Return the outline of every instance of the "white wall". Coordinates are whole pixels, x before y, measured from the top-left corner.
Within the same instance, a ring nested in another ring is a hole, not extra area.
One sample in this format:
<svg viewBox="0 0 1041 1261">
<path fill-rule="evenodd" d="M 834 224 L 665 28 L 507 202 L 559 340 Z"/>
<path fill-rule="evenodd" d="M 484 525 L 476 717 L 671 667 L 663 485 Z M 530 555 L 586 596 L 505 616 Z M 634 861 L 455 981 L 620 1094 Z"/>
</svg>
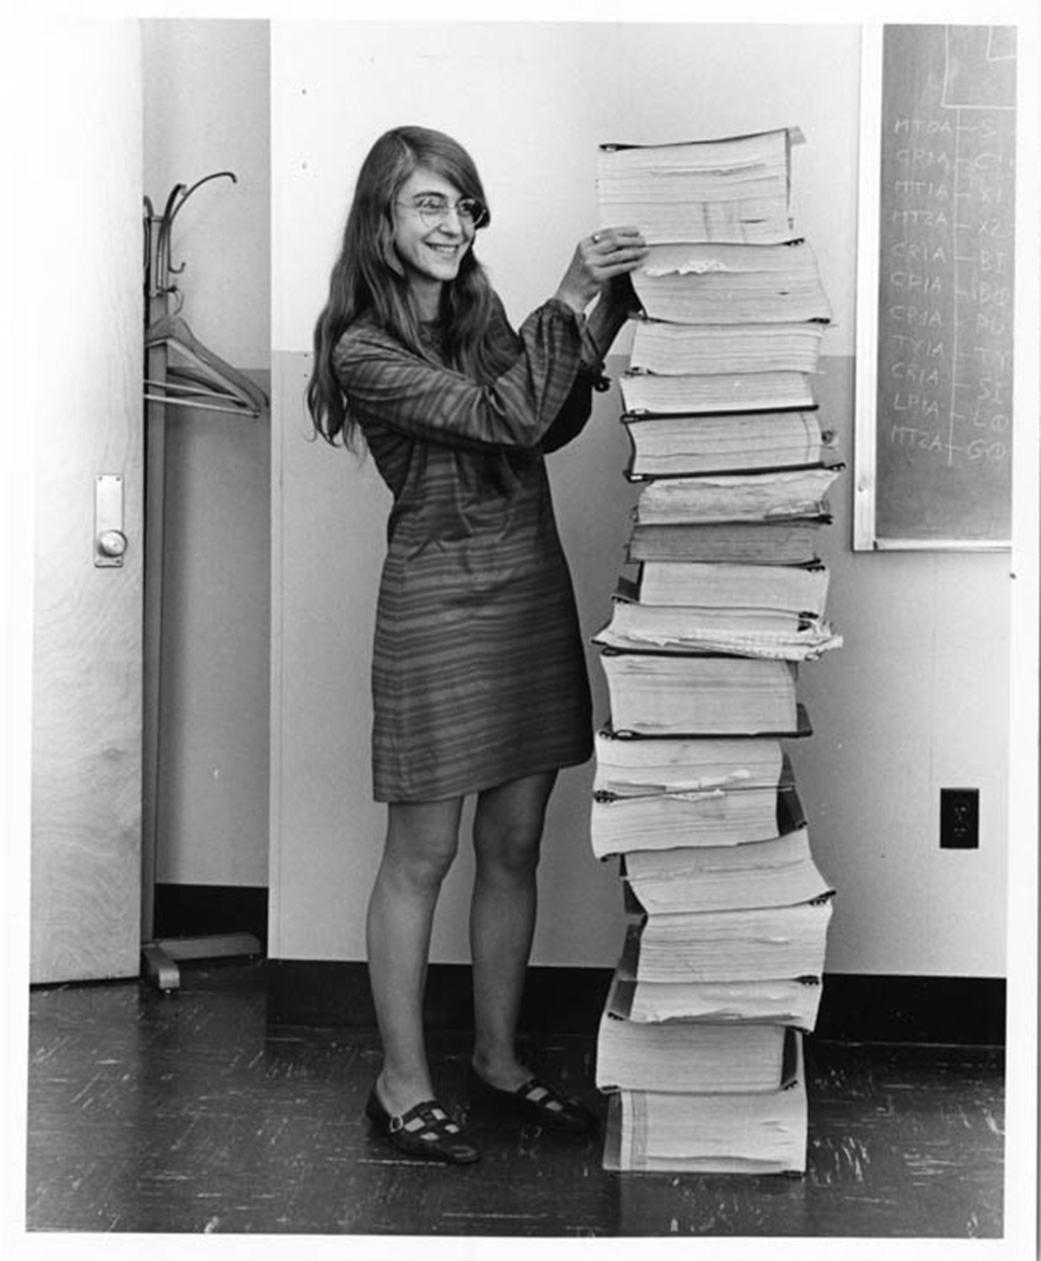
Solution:
<svg viewBox="0 0 1041 1261">
<path fill-rule="evenodd" d="M 818 864 L 838 890 L 828 949 L 828 968 L 837 972 L 986 976 L 1004 976 L 1008 829 L 1009 555 L 855 553 L 851 550 L 853 478 L 848 470 L 832 502 L 836 515 L 825 554 L 831 573 L 828 614 L 844 637 L 844 648 L 800 669 L 799 693 L 810 713 L 816 735 L 789 746 Z M 980 850 L 939 849 L 939 794 L 943 785 L 980 788 Z M 825 359 L 815 390 L 825 415 L 836 422 L 843 451 L 852 452 L 853 360 Z"/>
<path fill-rule="evenodd" d="M 577 239 L 596 224 L 595 153 L 603 141 L 662 142 L 798 124 L 808 140 L 794 155 L 794 210 L 798 227 L 813 242 L 837 319 L 827 336 L 817 396 L 851 458 L 859 33 L 854 26 L 381 25 L 276 23 L 273 31 L 274 579 L 271 953 L 285 959 L 362 959 L 364 906 L 382 841 L 383 811 L 369 800 L 369 644 L 388 496 L 371 465 L 309 441 L 302 400 L 313 320 L 322 303 L 355 171 L 373 139 L 387 127 L 410 120 L 445 129 L 467 144 L 483 173 L 495 220 L 478 247 L 516 320 L 551 293 Z M 800 685 L 817 733 L 794 754 L 819 864 L 840 891 L 828 954 L 833 972 L 1000 976 L 1004 973 L 1005 785 L 1007 674 L 1007 557 L 999 556 L 854 556 L 849 547 L 849 473 L 826 549 L 833 571 L 831 613 L 848 640 L 842 652 L 804 668 Z M 621 557 L 632 493 L 621 478 L 627 452 L 615 391 L 598 398 L 595 418 L 581 441 L 550 460 L 558 513 L 587 634 L 604 622 Z M 547 829 L 536 963 L 614 966 L 621 935 L 620 897 L 612 866 L 595 864 L 587 846 L 591 766 L 563 774 Z M 983 812 L 981 849 L 966 853 L 938 850 L 936 814 L 941 785 L 979 785 Z M 434 959 L 465 961 L 469 861 L 465 856 L 446 889 L 435 936 Z M 589 653 L 598 720 L 607 716 L 602 677 Z"/>
<path fill-rule="evenodd" d="M 270 594 L 270 425 L 267 416 L 255 421 L 171 407 L 167 410 L 161 735 L 156 878 L 163 883 L 264 886 L 268 878 L 268 701 Z M 238 181 L 214 180 L 193 193 L 173 223 L 173 262 L 186 267 L 177 280 L 184 298 L 182 313 L 197 337 L 229 363 L 267 383 L 270 357 L 270 171 L 268 27 L 263 21 L 153 20 L 141 22 L 145 95 L 145 190 L 159 214 L 175 184 L 191 185 L 215 171 L 232 170 Z"/>
</svg>

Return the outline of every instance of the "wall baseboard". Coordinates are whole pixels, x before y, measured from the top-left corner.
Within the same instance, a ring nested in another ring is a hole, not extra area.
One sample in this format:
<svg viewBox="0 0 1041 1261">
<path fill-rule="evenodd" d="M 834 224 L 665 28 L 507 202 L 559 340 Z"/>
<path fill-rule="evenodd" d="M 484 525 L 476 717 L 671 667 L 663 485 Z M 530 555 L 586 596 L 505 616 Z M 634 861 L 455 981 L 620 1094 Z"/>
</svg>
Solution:
<svg viewBox="0 0 1041 1261">
<path fill-rule="evenodd" d="M 856 1042 L 1005 1046 L 1006 981 L 1002 978 L 930 977 L 826 974 L 815 1038 Z M 375 1017 L 365 963 L 355 962 L 271 960 L 266 963 L 268 994 L 267 1021 L 273 1025 L 374 1028 Z M 532 1034 L 589 1033 L 596 1029 L 612 975 L 611 968 L 530 967 L 520 1023 L 523 1031 Z M 473 1027 L 469 965 L 432 963 L 429 970 L 424 1021 L 430 1030 L 459 1030 Z"/>
<path fill-rule="evenodd" d="M 1006 982 L 1001 978 L 899 976 L 826 973 L 815 1038 L 853 1042 L 1005 1046 Z M 267 1021 L 273 1025 L 375 1028 L 375 1015 L 365 962 L 269 960 L 264 965 L 267 988 Z M 159 884 L 155 887 L 155 938 L 190 937 L 248 931 L 267 947 L 268 889 L 260 887 Z M 533 1034 L 588 1033 L 597 1027 L 612 975 L 610 968 L 530 967 L 520 1021 L 522 1029 Z M 429 970 L 424 1022 L 430 1030 L 466 1030 L 473 1024 L 470 966 L 465 964 L 432 964 Z"/>
</svg>

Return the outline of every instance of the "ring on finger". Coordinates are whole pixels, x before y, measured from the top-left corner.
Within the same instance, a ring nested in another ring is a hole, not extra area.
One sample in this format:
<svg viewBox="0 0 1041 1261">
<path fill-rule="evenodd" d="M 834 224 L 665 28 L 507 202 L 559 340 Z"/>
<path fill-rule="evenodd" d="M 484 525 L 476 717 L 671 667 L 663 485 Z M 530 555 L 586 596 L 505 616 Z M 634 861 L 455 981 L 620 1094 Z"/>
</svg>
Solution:
<svg viewBox="0 0 1041 1261">
<path fill-rule="evenodd" d="M 591 239 L 594 244 L 598 244 L 601 240 L 601 236 L 599 232 L 594 232 L 591 237 Z"/>
</svg>

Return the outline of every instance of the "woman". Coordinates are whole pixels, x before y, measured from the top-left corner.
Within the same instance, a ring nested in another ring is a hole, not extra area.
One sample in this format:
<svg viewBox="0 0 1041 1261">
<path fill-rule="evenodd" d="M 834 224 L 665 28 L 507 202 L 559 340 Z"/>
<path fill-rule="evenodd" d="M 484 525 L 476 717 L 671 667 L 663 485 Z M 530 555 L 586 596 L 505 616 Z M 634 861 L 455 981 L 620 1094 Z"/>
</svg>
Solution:
<svg viewBox="0 0 1041 1261">
<path fill-rule="evenodd" d="M 420 127 L 399 127 L 379 138 L 361 168 L 326 306 L 318 320 L 308 403 L 318 434 L 352 446 L 359 430 L 393 496 L 376 620 L 373 671 L 373 771 L 375 799 L 388 804 L 387 834 L 367 918 L 368 965 L 385 1059 L 365 1110 L 376 1129 L 406 1153 L 450 1163 L 475 1161 L 479 1153 L 436 1101 L 424 1047 L 421 1010 L 433 914 L 441 885 L 456 853 L 463 799 L 477 794 L 473 831 L 476 865 L 470 925 L 476 1032 L 469 1086 L 473 1095 L 558 1128 L 584 1132 L 596 1122 L 583 1106 L 540 1081 L 517 1058 L 514 1040 L 536 912 L 536 869 L 546 806 L 558 770 L 591 756 L 590 698 L 571 582 L 556 530 L 543 456 L 577 436 L 587 419 L 605 351 L 627 318 L 632 292 L 627 276 L 647 254 L 636 229 L 605 230 L 581 241 L 555 293 L 514 332 L 473 251 L 475 235 L 490 219 L 480 178 L 468 153 L 446 135 Z"/>
</svg>

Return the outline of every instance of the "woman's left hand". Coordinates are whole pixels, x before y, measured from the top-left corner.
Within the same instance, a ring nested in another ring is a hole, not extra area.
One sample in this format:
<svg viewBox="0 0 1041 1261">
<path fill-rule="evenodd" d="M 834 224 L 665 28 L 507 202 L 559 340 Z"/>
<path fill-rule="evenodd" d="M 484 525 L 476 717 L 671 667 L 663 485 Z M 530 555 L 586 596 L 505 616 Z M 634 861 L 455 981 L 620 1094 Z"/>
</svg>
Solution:
<svg viewBox="0 0 1041 1261">
<path fill-rule="evenodd" d="M 579 242 L 569 268 L 555 295 L 580 312 L 612 281 L 635 270 L 647 256 L 648 250 L 638 227 L 619 227 L 599 230 Z"/>
<path fill-rule="evenodd" d="M 589 270 L 601 287 L 609 281 L 617 277 L 627 275 L 636 269 L 648 255 L 649 250 L 638 228 L 634 227 L 605 228 L 593 233 L 587 240 L 580 243 Z"/>
</svg>

